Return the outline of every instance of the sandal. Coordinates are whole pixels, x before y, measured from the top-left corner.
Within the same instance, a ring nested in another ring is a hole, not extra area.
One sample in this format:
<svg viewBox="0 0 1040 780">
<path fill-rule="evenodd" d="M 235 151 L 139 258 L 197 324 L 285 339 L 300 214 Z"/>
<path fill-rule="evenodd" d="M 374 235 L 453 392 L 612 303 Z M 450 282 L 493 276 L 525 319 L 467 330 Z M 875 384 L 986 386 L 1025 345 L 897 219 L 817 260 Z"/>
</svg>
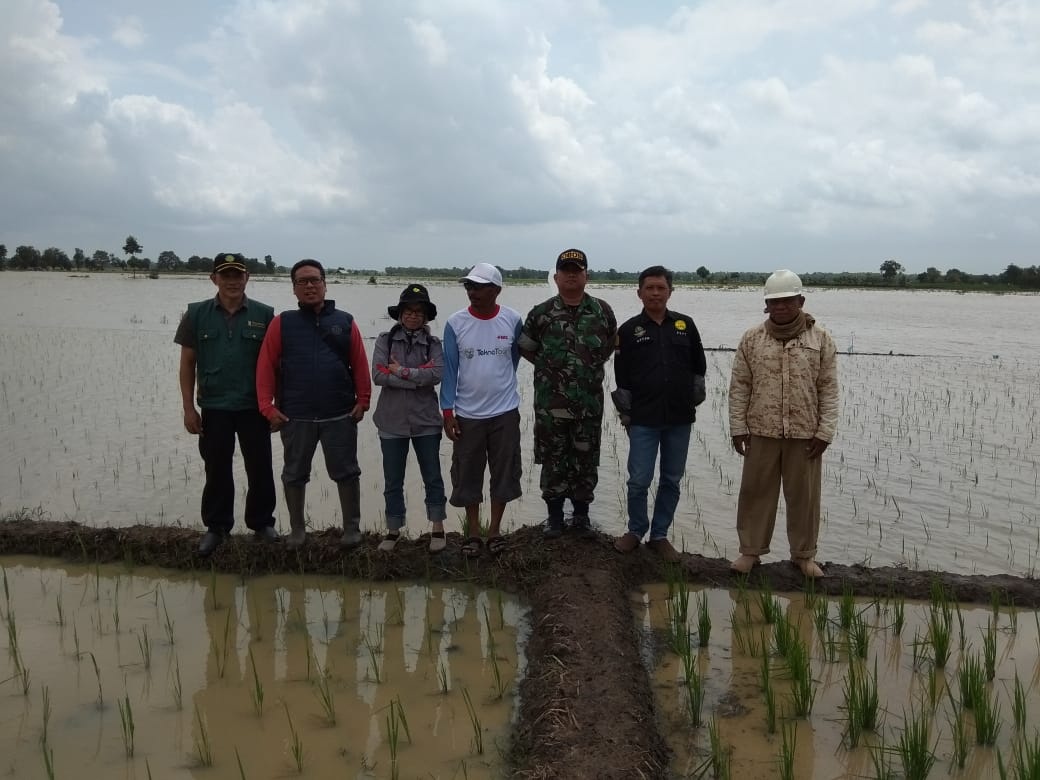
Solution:
<svg viewBox="0 0 1040 780">
<path fill-rule="evenodd" d="M 488 537 L 487 544 L 489 553 L 493 556 L 497 556 L 505 550 L 507 546 L 506 540 L 501 536 Z"/>
<path fill-rule="evenodd" d="M 483 541 L 480 537 L 472 536 L 465 541 L 461 549 L 464 556 L 470 558 L 477 558 L 482 554 L 483 548 Z"/>
<path fill-rule="evenodd" d="M 400 538 L 400 532 L 389 532 L 384 538 L 377 547 L 378 551 L 385 552 L 392 552 Z"/>
<path fill-rule="evenodd" d="M 430 538 L 429 549 L 430 553 L 435 553 L 443 551 L 446 546 L 446 537 L 444 531 L 433 531 Z"/>
</svg>

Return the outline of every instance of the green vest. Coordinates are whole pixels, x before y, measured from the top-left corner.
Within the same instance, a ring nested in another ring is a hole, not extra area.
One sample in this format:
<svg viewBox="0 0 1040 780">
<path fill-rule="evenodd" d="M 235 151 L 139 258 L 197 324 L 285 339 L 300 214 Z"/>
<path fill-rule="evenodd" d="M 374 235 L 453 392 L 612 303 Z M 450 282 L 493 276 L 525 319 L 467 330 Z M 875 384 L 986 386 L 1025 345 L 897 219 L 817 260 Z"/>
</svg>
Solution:
<svg viewBox="0 0 1040 780">
<path fill-rule="evenodd" d="M 273 308 L 257 301 L 246 298 L 243 307 L 228 321 L 223 310 L 217 307 L 217 300 L 213 299 L 189 304 L 187 315 L 191 320 L 195 336 L 196 350 L 197 401 L 200 408 L 230 411 L 258 409 L 255 385 L 255 371 L 260 348 L 269 324 L 274 316 Z"/>
</svg>

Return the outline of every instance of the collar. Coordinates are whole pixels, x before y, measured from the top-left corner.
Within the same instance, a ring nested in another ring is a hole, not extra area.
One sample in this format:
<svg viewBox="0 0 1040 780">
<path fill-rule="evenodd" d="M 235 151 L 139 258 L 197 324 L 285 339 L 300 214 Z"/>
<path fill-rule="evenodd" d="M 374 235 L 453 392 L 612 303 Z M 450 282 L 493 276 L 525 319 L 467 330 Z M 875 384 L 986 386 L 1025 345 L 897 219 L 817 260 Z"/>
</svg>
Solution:
<svg viewBox="0 0 1040 780">
<path fill-rule="evenodd" d="M 228 311 L 222 304 L 220 300 L 219 294 L 215 294 L 214 299 L 216 308 L 229 314 L 233 314 L 243 310 L 248 309 L 249 300 L 247 296 L 243 295 L 242 301 L 239 307 L 234 311 Z"/>
</svg>

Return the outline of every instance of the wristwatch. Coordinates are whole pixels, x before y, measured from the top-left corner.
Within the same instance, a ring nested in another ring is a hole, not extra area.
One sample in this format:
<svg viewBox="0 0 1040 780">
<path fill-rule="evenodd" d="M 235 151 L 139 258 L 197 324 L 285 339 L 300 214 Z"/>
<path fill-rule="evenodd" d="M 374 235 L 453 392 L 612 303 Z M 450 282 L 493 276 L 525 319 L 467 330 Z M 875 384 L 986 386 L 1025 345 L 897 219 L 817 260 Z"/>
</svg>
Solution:
<svg viewBox="0 0 1040 780">
<path fill-rule="evenodd" d="M 403 367 L 400 372 L 400 377 L 407 380 L 410 376 L 410 368 L 406 367 Z"/>
</svg>

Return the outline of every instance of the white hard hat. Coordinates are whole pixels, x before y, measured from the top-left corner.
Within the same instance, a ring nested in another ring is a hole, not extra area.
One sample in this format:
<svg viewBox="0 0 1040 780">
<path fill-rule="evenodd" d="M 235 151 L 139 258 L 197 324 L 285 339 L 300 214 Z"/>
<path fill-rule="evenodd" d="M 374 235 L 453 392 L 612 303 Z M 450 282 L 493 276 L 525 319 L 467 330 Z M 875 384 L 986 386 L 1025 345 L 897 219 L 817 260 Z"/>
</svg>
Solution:
<svg viewBox="0 0 1040 780">
<path fill-rule="evenodd" d="M 765 300 L 802 295 L 802 284 L 798 275 L 789 270 L 782 269 L 776 271 L 769 276 L 765 283 L 764 290 L 764 296 Z"/>
</svg>

